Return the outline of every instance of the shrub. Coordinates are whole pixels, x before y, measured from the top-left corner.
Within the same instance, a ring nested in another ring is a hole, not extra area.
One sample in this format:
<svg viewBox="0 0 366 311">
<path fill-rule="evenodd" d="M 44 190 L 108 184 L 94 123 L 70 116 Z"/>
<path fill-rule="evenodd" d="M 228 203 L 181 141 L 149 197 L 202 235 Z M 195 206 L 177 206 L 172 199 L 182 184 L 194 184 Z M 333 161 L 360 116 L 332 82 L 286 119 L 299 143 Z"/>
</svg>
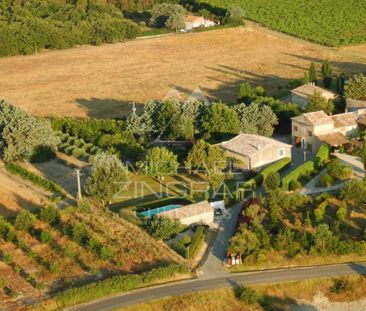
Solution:
<svg viewBox="0 0 366 311">
<path fill-rule="evenodd" d="M 102 246 L 101 242 L 95 238 L 89 238 L 87 245 L 88 249 L 96 254 L 99 254 L 101 250 Z"/>
<path fill-rule="evenodd" d="M 42 231 L 41 236 L 41 242 L 44 243 L 48 244 L 52 242 L 53 239 L 51 233 L 48 231 Z"/>
<path fill-rule="evenodd" d="M 40 219 L 46 222 L 51 225 L 54 224 L 58 223 L 60 219 L 60 213 L 57 207 L 51 206 L 43 206 L 40 211 L 39 216 Z"/>
<path fill-rule="evenodd" d="M 205 227 L 201 226 L 197 228 L 192 240 L 191 244 L 188 246 L 185 252 L 185 258 L 190 259 L 194 258 L 197 254 L 200 248 L 203 243 L 205 236 Z"/>
<path fill-rule="evenodd" d="M 74 145 L 74 143 L 77 138 L 72 136 L 69 136 L 66 142 L 68 142 L 66 143 L 70 146 Z"/>
<path fill-rule="evenodd" d="M 70 146 L 68 145 L 70 144 L 64 143 L 61 144 L 57 146 L 59 147 L 57 147 L 59 151 L 64 152 L 66 153 L 65 149 Z"/>
<path fill-rule="evenodd" d="M 36 219 L 34 215 L 28 211 L 26 210 L 22 210 L 17 216 L 14 225 L 16 229 L 28 232 L 33 226 L 36 221 Z"/>
<path fill-rule="evenodd" d="M 289 158 L 284 158 L 272 164 L 264 169 L 259 173 L 249 180 L 244 183 L 237 191 L 235 194 L 236 200 L 239 201 L 243 199 L 244 198 L 245 190 L 250 189 L 255 189 L 261 185 L 267 178 L 270 174 L 277 173 L 279 172 L 290 164 L 291 164 L 291 159 Z"/>
<path fill-rule="evenodd" d="M 179 254 L 183 256 L 185 256 L 186 247 L 185 247 L 183 243 L 179 241 L 175 241 L 172 245 L 172 249 L 178 253 Z"/>
<path fill-rule="evenodd" d="M 242 7 L 238 7 L 234 6 L 234 7 L 229 8 L 226 13 L 225 19 L 225 23 L 235 25 L 240 25 L 244 24 L 245 13 L 244 12 L 241 8 Z"/>
<path fill-rule="evenodd" d="M 79 244 L 82 245 L 86 244 L 90 237 L 89 238 L 89 233 L 87 228 L 85 224 L 83 223 L 79 224 L 76 224 L 72 226 L 72 239 Z"/>
<path fill-rule="evenodd" d="M 71 245 L 67 245 L 65 248 L 64 253 L 65 256 L 72 259 L 75 257 L 75 253 L 73 247 Z"/>
<path fill-rule="evenodd" d="M 316 165 L 317 168 L 324 166 L 329 159 L 330 155 L 330 146 L 326 144 L 322 144 L 320 147 L 313 160 Z"/>
<path fill-rule="evenodd" d="M 100 298 L 108 295 L 112 295 L 119 292 L 125 292 L 137 288 L 146 286 L 156 281 L 173 277 L 176 273 L 187 273 L 188 269 L 186 265 L 176 264 L 172 264 L 168 266 L 154 269 L 141 274 L 119 275 L 97 282 L 91 283 L 81 287 L 68 289 L 56 296 L 57 306 L 64 307 Z"/>
<path fill-rule="evenodd" d="M 320 181 L 321 184 L 327 187 L 331 186 L 334 182 L 334 180 L 332 176 L 328 174 L 325 174 L 321 176 Z"/>
<path fill-rule="evenodd" d="M 68 147 L 64 149 L 64 152 L 68 155 L 72 155 L 73 151 L 75 150 L 75 146 L 68 146 Z"/>
<path fill-rule="evenodd" d="M 76 148 L 72 151 L 72 155 L 77 158 L 81 158 L 85 156 L 86 154 L 85 150 L 81 148 Z"/>
<path fill-rule="evenodd" d="M 299 180 L 299 178 L 308 175 L 312 174 L 315 170 L 315 165 L 313 161 L 307 161 L 292 171 L 282 179 L 282 187 L 287 190 L 288 189 L 291 182 L 295 182 Z"/>
<path fill-rule="evenodd" d="M 302 188 L 303 186 L 301 182 L 296 180 L 292 180 L 289 185 L 289 190 L 291 191 L 295 191 Z"/>
<path fill-rule="evenodd" d="M 353 170 L 351 166 L 347 165 L 342 165 L 339 159 L 335 159 L 329 163 L 328 166 L 329 174 L 333 177 L 337 179 L 346 179 L 351 177 L 353 173 Z"/>
<path fill-rule="evenodd" d="M 181 242 L 183 245 L 187 245 L 191 243 L 192 240 L 190 236 L 186 235 L 182 237 Z"/>
<path fill-rule="evenodd" d="M 50 161 L 50 160 L 55 158 L 55 153 L 53 149 L 48 146 L 39 146 L 37 147 L 36 147 L 32 155 L 31 154 L 30 161 L 33 163 L 41 163 Z"/>
<path fill-rule="evenodd" d="M 111 247 L 107 246 L 100 248 L 100 258 L 103 260 L 109 261 L 113 259 L 114 255 L 113 249 Z"/>
<path fill-rule="evenodd" d="M 162 216 L 155 215 L 148 219 L 143 222 L 143 226 L 149 234 L 151 234 L 154 238 L 158 239 L 167 240 L 169 239 L 180 232 L 184 229 L 184 227 L 180 222 L 176 220 L 172 220 L 169 218 Z"/>
<path fill-rule="evenodd" d="M 62 191 L 61 187 L 53 182 L 42 177 L 29 171 L 22 167 L 15 164 L 16 163 L 12 163 L 8 162 L 10 163 L 6 163 L 6 170 L 13 174 L 18 175 L 27 180 L 29 180 L 34 183 L 34 184 L 52 192 L 62 192 Z"/>
<path fill-rule="evenodd" d="M 321 223 L 324 219 L 325 214 L 326 212 L 326 208 L 327 208 L 329 204 L 328 201 L 325 201 L 318 205 L 318 206 L 314 211 L 315 221 L 316 219 L 317 223 Z"/>
<path fill-rule="evenodd" d="M 333 280 L 333 284 L 330 289 L 330 291 L 337 294 L 347 292 L 349 292 L 353 290 L 353 285 L 351 281 L 349 279 L 345 278 L 339 278 Z"/>
<path fill-rule="evenodd" d="M 259 298 L 256 291 L 250 287 L 242 286 L 240 296 L 240 300 L 243 302 L 247 304 L 254 304 L 258 302 Z"/>
<path fill-rule="evenodd" d="M 74 143 L 74 146 L 78 148 L 80 148 L 84 146 L 85 142 L 81 137 L 80 139 L 76 139 Z"/>
<path fill-rule="evenodd" d="M 322 144 L 319 149 L 317 153 L 313 159 L 302 164 L 292 171 L 282 179 L 282 185 L 284 189 L 288 190 L 289 186 L 292 181 L 296 181 L 302 178 L 306 178 L 313 174 L 317 169 L 321 167 L 329 160 L 330 154 L 330 148 L 327 144 Z"/>
</svg>

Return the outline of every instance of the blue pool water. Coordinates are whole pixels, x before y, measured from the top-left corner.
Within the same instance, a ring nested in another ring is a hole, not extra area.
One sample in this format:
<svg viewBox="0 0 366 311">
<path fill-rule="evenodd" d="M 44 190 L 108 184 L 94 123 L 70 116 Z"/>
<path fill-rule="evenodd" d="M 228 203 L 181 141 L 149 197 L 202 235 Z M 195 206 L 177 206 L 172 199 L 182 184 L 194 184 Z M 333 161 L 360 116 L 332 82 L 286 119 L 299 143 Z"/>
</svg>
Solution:
<svg viewBox="0 0 366 311">
<path fill-rule="evenodd" d="M 172 205 L 169 205 L 153 209 L 143 212 L 140 213 L 141 216 L 146 217 L 150 217 L 157 214 L 162 212 L 171 210 L 176 209 L 182 207 L 182 205 L 174 204 L 170 204 Z"/>
</svg>

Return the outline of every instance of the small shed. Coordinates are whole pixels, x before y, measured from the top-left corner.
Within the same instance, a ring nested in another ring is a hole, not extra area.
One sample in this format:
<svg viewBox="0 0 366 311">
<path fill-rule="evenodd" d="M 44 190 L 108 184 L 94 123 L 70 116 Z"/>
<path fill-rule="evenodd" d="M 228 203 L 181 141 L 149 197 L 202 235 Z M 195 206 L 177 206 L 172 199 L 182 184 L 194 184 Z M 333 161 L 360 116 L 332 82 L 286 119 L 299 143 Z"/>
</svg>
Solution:
<svg viewBox="0 0 366 311">
<path fill-rule="evenodd" d="M 159 213 L 160 216 L 164 216 L 168 217 L 172 219 L 178 219 L 181 223 L 185 225 L 200 224 L 211 225 L 214 221 L 214 210 L 208 201 L 200 202 L 184 206 L 172 210 L 166 211 Z"/>
<path fill-rule="evenodd" d="M 295 103 L 302 107 L 305 107 L 308 103 L 311 97 L 316 93 L 320 93 L 326 100 L 331 101 L 329 100 L 334 100 L 337 98 L 337 94 L 331 91 L 317 86 L 313 83 L 309 83 L 292 90 L 291 93 L 291 102 Z"/>
</svg>

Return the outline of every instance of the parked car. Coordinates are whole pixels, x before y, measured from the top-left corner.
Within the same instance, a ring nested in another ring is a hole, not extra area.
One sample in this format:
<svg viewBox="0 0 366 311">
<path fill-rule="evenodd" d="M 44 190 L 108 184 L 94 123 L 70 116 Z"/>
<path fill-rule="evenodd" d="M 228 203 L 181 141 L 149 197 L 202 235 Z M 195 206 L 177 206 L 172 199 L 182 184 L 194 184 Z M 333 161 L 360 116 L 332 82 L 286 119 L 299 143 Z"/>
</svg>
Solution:
<svg viewBox="0 0 366 311">
<path fill-rule="evenodd" d="M 214 215 L 217 216 L 222 216 L 223 214 L 223 210 L 220 208 L 216 208 L 214 211 Z"/>
</svg>

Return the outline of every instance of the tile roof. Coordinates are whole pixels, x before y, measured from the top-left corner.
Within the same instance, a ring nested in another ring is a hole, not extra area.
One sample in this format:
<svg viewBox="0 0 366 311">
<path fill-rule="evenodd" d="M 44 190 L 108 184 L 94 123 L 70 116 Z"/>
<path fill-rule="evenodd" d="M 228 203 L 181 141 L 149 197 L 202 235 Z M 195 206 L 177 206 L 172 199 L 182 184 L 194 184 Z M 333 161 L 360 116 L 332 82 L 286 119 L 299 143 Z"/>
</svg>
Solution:
<svg viewBox="0 0 366 311">
<path fill-rule="evenodd" d="M 337 94 L 333 92 L 330 91 L 309 83 L 301 86 L 295 89 L 291 90 L 291 93 L 293 93 L 296 95 L 307 99 L 312 96 L 317 92 L 321 93 L 321 95 L 327 99 L 327 100 L 336 98 Z"/>
<path fill-rule="evenodd" d="M 291 119 L 302 123 L 306 123 L 310 124 L 314 126 L 330 124 L 333 124 L 333 119 L 329 116 L 322 110 L 320 111 L 305 113 L 299 116 L 293 118 Z"/>
<path fill-rule="evenodd" d="M 189 22 L 193 23 L 191 22 L 203 22 L 204 20 L 205 19 L 201 16 L 187 15 L 186 17 L 185 15 L 184 21 L 189 23 Z"/>
<path fill-rule="evenodd" d="M 347 143 L 348 141 L 344 135 L 340 132 L 332 132 L 334 133 L 326 134 L 318 136 L 318 139 L 323 142 L 335 147 L 338 146 L 342 145 Z"/>
<path fill-rule="evenodd" d="M 263 136 L 247 134 L 240 134 L 228 141 L 219 144 L 222 148 L 235 153 L 247 156 L 251 156 L 270 146 L 276 145 L 279 146 L 290 146 L 286 144 L 271 138 L 268 138 Z"/>
<path fill-rule="evenodd" d="M 211 212 L 213 213 L 214 209 L 213 208 L 209 203 L 208 201 L 203 201 L 201 202 L 200 202 L 188 205 L 182 207 L 159 213 L 159 216 L 165 216 L 171 218 L 178 219 L 178 220 L 186 218 Z"/>
<path fill-rule="evenodd" d="M 353 112 L 349 112 L 351 113 L 346 113 L 338 114 L 331 116 L 331 118 L 334 122 L 335 129 L 336 128 L 345 127 L 354 126 L 357 124 L 356 121 L 358 117 L 358 114 Z"/>
</svg>

